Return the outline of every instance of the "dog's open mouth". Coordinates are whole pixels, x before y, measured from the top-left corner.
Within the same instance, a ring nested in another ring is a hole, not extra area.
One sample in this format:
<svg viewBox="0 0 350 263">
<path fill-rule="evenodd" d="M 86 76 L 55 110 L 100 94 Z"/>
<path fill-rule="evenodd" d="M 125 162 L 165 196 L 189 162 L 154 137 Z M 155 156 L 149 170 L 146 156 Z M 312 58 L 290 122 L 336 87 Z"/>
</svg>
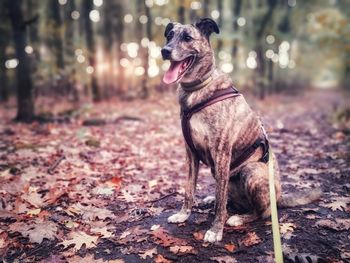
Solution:
<svg viewBox="0 0 350 263">
<path fill-rule="evenodd" d="M 169 68 L 165 74 L 163 78 L 164 83 L 169 84 L 176 82 L 177 82 L 183 77 L 186 72 L 192 65 L 194 61 L 195 56 L 190 56 L 180 61 L 171 61 L 171 64 Z"/>
</svg>

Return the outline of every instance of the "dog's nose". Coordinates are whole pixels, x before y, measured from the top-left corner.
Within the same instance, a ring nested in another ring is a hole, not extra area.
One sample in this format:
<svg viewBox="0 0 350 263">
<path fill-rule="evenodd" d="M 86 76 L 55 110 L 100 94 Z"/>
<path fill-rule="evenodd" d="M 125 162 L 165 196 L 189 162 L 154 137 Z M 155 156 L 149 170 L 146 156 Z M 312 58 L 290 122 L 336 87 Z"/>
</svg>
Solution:
<svg viewBox="0 0 350 263">
<path fill-rule="evenodd" d="M 164 60 L 172 58 L 171 57 L 171 49 L 164 47 L 163 49 L 162 47 L 161 53 Z"/>
</svg>

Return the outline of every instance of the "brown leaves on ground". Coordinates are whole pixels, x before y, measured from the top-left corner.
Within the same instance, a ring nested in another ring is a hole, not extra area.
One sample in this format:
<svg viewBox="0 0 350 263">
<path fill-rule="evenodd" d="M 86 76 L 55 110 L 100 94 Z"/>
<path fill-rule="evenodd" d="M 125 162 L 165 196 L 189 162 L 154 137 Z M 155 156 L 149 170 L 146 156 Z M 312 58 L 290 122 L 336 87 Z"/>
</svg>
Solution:
<svg viewBox="0 0 350 263">
<path fill-rule="evenodd" d="M 227 244 L 224 246 L 227 251 L 232 252 L 237 249 L 236 245 L 232 244 Z"/>
<path fill-rule="evenodd" d="M 10 225 L 9 230 L 11 233 L 18 232 L 24 237 L 28 237 L 30 241 L 30 242 L 37 243 L 42 243 L 43 239 L 53 240 L 57 237 L 57 233 L 58 229 L 55 223 L 49 221 L 45 221 L 41 219 L 35 219 L 29 222 L 16 222 Z"/>
<path fill-rule="evenodd" d="M 346 231 L 350 230 L 350 219 L 335 218 L 334 220 L 326 219 L 322 220 L 318 220 L 315 225 L 318 227 L 322 227 L 327 228 L 338 231 Z"/>
<path fill-rule="evenodd" d="M 137 101 L 102 102 L 85 108 L 67 122 L 38 123 L 24 124 L 12 122 L 15 112 L 9 107 L 9 113 L 0 107 L 0 256 L 4 261 L 36 262 L 44 259 L 48 262 L 114 262 L 110 258 L 132 262 L 133 259 L 166 263 L 174 261 L 193 262 L 199 261 L 234 262 L 268 261 L 258 256 L 263 252 L 269 256 L 272 249 L 271 226 L 259 221 L 239 227 L 225 227 L 224 240 L 217 244 L 203 243 L 203 235 L 212 222 L 213 204 L 195 205 L 189 222 L 179 225 L 168 225 L 165 218 L 181 206 L 186 175 L 185 150 L 178 117 L 179 109 L 174 96 L 164 93 L 161 98 Z M 285 218 L 280 225 L 283 244 L 293 244 L 293 249 L 301 251 L 311 249 L 310 254 L 320 254 L 327 261 L 348 260 L 350 253 L 346 232 L 350 231 L 348 218 L 350 185 L 347 176 L 349 172 L 348 133 L 332 136 L 338 132 L 330 126 L 326 116 L 333 107 L 324 103 L 324 94 L 306 97 L 268 98 L 263 102 L 256 102 L 255 106 L 262 111 L 272 145 L 280 161 L 283 194 L 302 188 L 320 187 L 325 192 L 320 202 L 296 208 L 279 210 L 279 215 Z M 208 169 L 202 167 L 198 182 L 198 198 L 214 194 L 215 182 Z M 103 118 L 103 126 L 83 126 L 84 119 Z M 135 118 L 121 118 L 121 116 L 132 116 Z"/>
<path fill-rule="evenodd" d="M 60 243 L 66 248 L 71 245 L 74 245 L 73 248 L 76 251 L 80 249 L 84 244 L 86 248 L 92 248 L 96 246 L 98 238 L 97 236 L 93 236 L 81 231 L 76 231 L 78 232 L 70 232 L 67 239 Z"/>
<path fill-rule="evenodd" d="M 242 244 L 247 247 L 253 246 L 258 244 L 262 241 L 258 235 L 254 232 L 248 232 L 243 238 L 239 240 L 239 242 L 242 246 Z"/>
<path fill-rule="evenodd" d="M 169 247 L 172 245 L 182 246 L 181 245 L 185 246 L 187 245 L 187 241 L 173 236 L 165 229 L 162 227 L 160 227 L 152 232 L 154 242 L 164 247 Z"/>
<path fill-rule="evenodd" d="M 171 246 L 169 249 L 172 253 L 177 254 L 189 254 L 187 253 L 197 254 L 197 252 L 194 248 L 194 247 L 188 245 L 186 246 L 182 246 L 174 245 L 176 246 Z"/>
<path fill-rule="evenodd" d="M 140 258 L 144 259 L 144 260 L 148 258 L 146 257 L 152 258 L 158 253 L 157 250 L 157 248 L 155 247 L 151 249 L 148 249 L 148 250 L 141 252 L 143 253 L 139 253 Z"/>
</svg>

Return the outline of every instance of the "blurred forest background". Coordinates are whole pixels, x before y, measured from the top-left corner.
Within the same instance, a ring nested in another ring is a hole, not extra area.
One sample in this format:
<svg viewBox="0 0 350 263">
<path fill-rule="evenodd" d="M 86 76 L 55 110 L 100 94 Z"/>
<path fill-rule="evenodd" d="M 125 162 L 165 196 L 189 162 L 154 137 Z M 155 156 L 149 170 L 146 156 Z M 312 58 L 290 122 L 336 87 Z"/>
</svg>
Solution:
<svg viewBox="0 0 350 263">
<path fill-rule="evenodd" d="M 232 76 L 235 84 L 241 89 L 249 89 L 262 99 L 269 94 L 280 92 L 295 92 L 302 89 L 317 88 L 349 88 L 350 58 L 350 6 L 348 0 L 311 0 L 307 1 L 289 0 L 234 0 L 197 1 L 187 0 L 103 0 L 2 0 L 0 4 L 0 101 L 7 101 L 17 94 L 18 120 L 32 120 L 36 112 L 40 111 L 39 98 L 53 98 L 78 103 L 92 100 L 96 102 L 114 97 L 125 99 L 142 98 L 169 90 L 161 81 L 161 77 L 170 64 L 161 60 L 160 50 L 164 43 L 163 31 L 166 25 L 171 21 L 191 23 L 200 17 L 210 17 L 217 21 L 221 30 L 220 34 L 212 37 L 212 45 L 216 52 L 218 68 Z"/>
</svg>

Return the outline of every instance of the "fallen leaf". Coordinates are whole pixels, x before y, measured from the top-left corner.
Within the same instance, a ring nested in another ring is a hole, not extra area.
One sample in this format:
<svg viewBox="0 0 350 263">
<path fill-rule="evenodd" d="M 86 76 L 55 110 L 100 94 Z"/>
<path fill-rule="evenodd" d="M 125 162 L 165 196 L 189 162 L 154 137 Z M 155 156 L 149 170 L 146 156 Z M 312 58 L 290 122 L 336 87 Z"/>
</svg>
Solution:
<svg viewBox="0 0 350 263">
<path fill-rule="evenodd" d="M 107 218 L 113 219 L 115 217 L 114 216 L 113 212 L 105 208 L 99 208 L 91 205 L 85 206 L 79 203 L 77 203 L 70 206 L 67 210 L 67 212 L 71 212 L 74 214 L 80 214 L 84 220 L 89 220 L 91 221 L 97 219 L 104 220 Z"/>
<path fill-rule="evenodd" d="M 45 238 L 50 240 L 54 240 L 57 236 L 56 233 L 58 230 L 56 224 L 50 221 L 43 220 L 38 218 L 35 219 L 35 220 L 27 222 L 16 222 L 10 225 L 9 230 L 11 232 L 19 232 L 22 236 L 27 237 L 29 238 L 30 242 L 35 243 L 42 243 L 43 239 Z"/>
<path fill-rule="evenodd" d="M 155 263 L 172 263 L 172 261 L 167 259 L 163 256 L 161 254 L 157 254 L 159 255 L 155 258 Z"/>
<path fill-rule="evenodd" d="M 113 187 L 118 189 L 121 188 L 122 182 L 122 178 L 117 176 L 114 176 L 113 178 L 106 182 L 106 184 Z"/>
<path fill-rule="evenodd" d="M 176 246 L 171 246 L 169 249 L 172 253 L 177 254 L 189 254 L 187 253 L 195 254 L 197 253 L 192 246 L 182 246 L 174 245 Z"/>
<path fill-rule="evenodd" d="M 296 227 L 297 226 L 293 223 L 280 223 L 280 232 L 281 236 L 285 239 L 289 239 L 293 236 L 292 234 L 294 231 Z"/>
<path fill-rule="evenodd" d="M 154 248 L 144 251 L 141 253 L 139 253 L 140 258 L 144 259 L 144 260 L 148 257 L 153 258 L 154 255 L 157 254 L 157 249 L 155 246 Z"/>
<path fill-rule="evenodd" d="M 27 214 L 29 216 L 33 216 L 38 215 L 41 211 L 41 209 L 39 208 L 35 209 L 34 209 L 27 211 L 26 215 Z"/>
<path fill-rule="evenodd" d="M 151 230 L 153 231 L 159 229 L 160 225 L 152 225 Z"/>
<path fill-rule="evenodd" d="M 67 247 L 73 244 L 74 244 L 74 248 L 73 246 L 74 251 L 78 251 L 85 243 L 86 248 L 92 248 L 96 246 L 98 238 L 97 236 L 93 236 L 89 235 L 84 232 L 80 231 L 76 231 L 78 232 L 70 232 L 68 235 L 68 239 L 67 239 L 60 243 L 61 244 L 66 248 Z"/>
<path fill-rule="evenodd" d="M 90 229 L 91 232 L 95 234 L 99 234 L 102 238 L 108 238 L 112 236 L 114 234 L 110 231 L 111 230 L 106 227 L 108 226 L 103 226 L 105 227 L 95 227 Z"/>
<path fill-rule="evenodd" d="M 338 200 L 333 202 L 332 202 L 328 204 L 325 204 L 324 206 L 331 209 L 333 211 L 339 210 L 341 211 L 345 211 L 347 206 L 347 202 L 343 200 Z"/>
<path fill-rule="evenodd" d="M 232 244 L 227 244 L 223 247 L 226 247 L 224 248 L 230 252 L 234 252 L 232 251 L 236 250 L 237 246 L 236 248 L 236 245 Z"/>
<path fill-rule="evenodd" d="M 200 241 L 204 239 L 204 233 L 199 231 L 200 232 L 194 232 L 193 234 L 194 238 L 198 241 Z"/>
<path fill-rule="evenodd" d="M 222 263 L 237 263 L 237 260 L 234 258 L 230 256 L 219 256 L 217 257 L 211 257 L 210 259 L 217 262 Z"/>
<path fill-rule="evenodd" d="M 174 237 L 167 232 L 164 228 L 161 227 L 156 230 L 152 232 L 153 238 L 156 243 L 165 247 L 168 247 L 174 244 L 179 245 L 187 245 L 187 243 L 185 240 L 178 238 Z"/>
<path fill-rule="evenodd" d="M 5 239 L 6 238 L 0 237 L 0 249 L 2 249 L 6 247 L 7 247 L 7 243 Z"/>
<path fill-rule="evenodd" d="M 258 244 L 262 241 L 259 237 L 255 232 L 250 232 L 244 236 L 240 241 L 239 243 L 245 245 L 243 246 L 249 247 Z"/>
<path fill-rule="evenodd" d="M 346 219 L 336 218 L 335 221 L 330 220 L 326 219 L 324 220 L 320 220 L 316 222 L 315 226 L 320 227 L 322 227 L 335 230 L 338 231 L 345 231 L 350 230 L 350 219 Z"/>
</svg>

